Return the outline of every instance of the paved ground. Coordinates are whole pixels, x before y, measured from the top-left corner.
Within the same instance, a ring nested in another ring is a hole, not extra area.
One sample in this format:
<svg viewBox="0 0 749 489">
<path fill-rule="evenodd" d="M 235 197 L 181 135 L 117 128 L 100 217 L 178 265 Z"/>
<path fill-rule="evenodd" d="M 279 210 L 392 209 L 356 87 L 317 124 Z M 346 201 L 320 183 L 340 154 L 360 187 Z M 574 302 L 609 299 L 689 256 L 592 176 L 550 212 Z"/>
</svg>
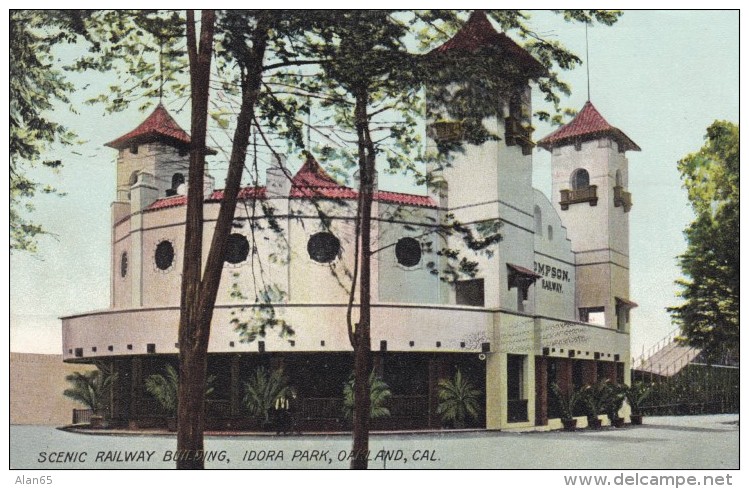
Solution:
<svg viewBox="0 0 749 489">
<path fill-rule="evenodd" d="M 370 444 L 370 468 L 410 468 L 582 469 L 739 469 L 739 439 L 738 414 L 682 417 L 648 417 L 643 426 L 605 429 L 600 431 L 508 433 L 504 432 L 428 433 L 373 435 Z M 49 427 L 10 426 L 10 467 L 23 469 L 40 468 L 103 469 L 174 468 L 175 436 L 156 435 L 134 436 L 103 435 L 97 436 L 59 431 Z M 208 468 L 251 469 L 291 468 L 296 469 L 325 468 L 347 468 L 351 435 L 309 435 L 273 437 L 248 435 L 228 437 L 207 436 L 206 449 L 212 459 L 205 464 Z"/>
</svg>

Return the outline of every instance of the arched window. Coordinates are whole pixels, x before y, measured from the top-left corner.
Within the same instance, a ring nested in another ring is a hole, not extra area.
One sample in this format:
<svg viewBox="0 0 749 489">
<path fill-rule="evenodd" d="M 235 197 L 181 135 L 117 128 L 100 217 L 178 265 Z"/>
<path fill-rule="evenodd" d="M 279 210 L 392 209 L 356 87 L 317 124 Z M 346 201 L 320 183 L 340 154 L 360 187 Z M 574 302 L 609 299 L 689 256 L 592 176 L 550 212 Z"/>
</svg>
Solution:
<svg viewBox="0 0 749 489">
<path fill-rule="evenodd" d="M 129 186 L 131 187 L 137 183 L 138 179 L 138 173 L 139 172 L 135 171 L 133 172 L 132 172 L 129 178 Z"/>
<path fill-rule="evenodd" d="M 547 228 L 547 236 L 549 241 L 553 240 L 553 227 L 550 225 L 548 225 Z"/>
<path fill-rule="evenodd" d="M 615 185 L 619 187 L 623 187 L 623 183 L 621 170 L 617 169 L 615 175 Z"/>
<path fill-rule="evenodd" d="M 540 235 L 542 232 L 542 216 L 541 211 L 539 206 L 534 206 L 534 217 L 535 229 L 535 233 Z"/>
<path fill-rule="evenodd" d="M 588 171 L 584 169 L 578 169 L 573 172 L 571 180 L 571 185 L 573 190 L 578 190 L 588 188 L 590 185 L 590 179 Z"/>
<path fill-rule="evenodd" d="M 172 181 L 171 188 L 176 191 L 176 190 L 179 186 L 180 185 L 185 183 L 185 178 L 183 174 L 181 173 L 175 173 L 172 177 Z"/>
</svg>

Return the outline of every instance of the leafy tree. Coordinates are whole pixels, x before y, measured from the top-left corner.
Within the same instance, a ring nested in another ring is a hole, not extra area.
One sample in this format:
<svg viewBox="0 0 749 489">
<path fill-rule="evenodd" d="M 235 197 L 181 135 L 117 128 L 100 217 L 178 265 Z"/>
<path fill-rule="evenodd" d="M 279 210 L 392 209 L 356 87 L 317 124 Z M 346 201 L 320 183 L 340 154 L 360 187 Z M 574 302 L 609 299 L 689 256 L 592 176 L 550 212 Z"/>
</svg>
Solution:
<svg viewBox="0 0 749 489">
<path fill-rule="evenodd" d="M 72 17 L 53 11 L 11 10 L 9 17 L 9 80 L 10 119 L 9 128 L 10 180 L 10 250 L 35 252 L 39 235 L 47 234 L 41 225 L 29 220 L 26 213 L 34 209 L 33 199 L 40 193 L 58 193 L 54 188 L 36 181 L 32 169 L 40 164 L 55 171 L 63 165 L 60 160 L 43 160 L 43 153 L 54 143 L 73 144 L 75 134 L 54 120 L 52 115 L 57 103 L 69 103 L 68 95 L 75 88 L 65 78 L 60 68 L 55 65 L 54 47 L 58 44 L 75 40 L 75 28 L 79 27 Z"/>
<path fill-rule="evenodd" d="M 274 407 L 276 400 L 282 397 L 291 395 L 291 388 L 288 384 L 288 379 L 284 374 L 282 369 L 277 369 L 270 372 L 264 367 L 258 367 L 250 378 L 245 384 L 245 394 L 243 400 L 244 405 L 252 416 L 261 417 L 267 426 L 270 422 L 270 412 Z"/>
<path fill-rule="evenodd" d="M 676 323 L 681 326 L 681 340 L 684 344 L 703 349 L 709 360 L 717 360 L 726 355 L 738 359 L 739 353 L 740 237 L 739 160 L 739 126 L 726 121 L 715 121 L 707 130 L 705 145 L 697 152 L 689 155 L 679 161 L 678 167 L 696 218 L 684 231 L 688 249 L 678 259 L 685 278 L 676 282 L 681 288 L 680 297 L 684 299 L 683 304 L 668 309 Z"/>
<path fill-rule="evenodd" d="M 84 405 L 96 414 L 106 413 L 108 410 L 110 389 L 112 385 L 116 380 L 117 376 L 102 365 L 96 370 L 83 373 L 79 372 L 75 372 L 65 377 L 66 381 L 73 385 L 69 388 L 64 390 L 63 395 L 71 399 Z"/>
<path fill-rule="evenodd" d="M 370 393 L 370 406 L 369 415 L 370 419 L 375 419 L 389 417 L 391 413 L 386 404 L 392 393 L 387 383 L 372 371 L 369 376 L 368 381 Z M 354 391 L 355 393 L 355 380 L 352 372 L 351 378 L 344 384 L 343 393 L 344 400 L 343 405 L 343 410 L 344 418 L 348 420 L 353 419 L 355 406 Z"/>
<path fill-rule="evenodd" d="M 439 401 L 437 413 L 441 415 L 443 422 L 452 423 L 455 428 L 464 428 L 467 421 L 478 419 L 481 411 L 481 391 L 475 388 L 473 384 L 466 378 L 464 378 L 460 370 L 457 371 L 453 379 L 441 379 L 438 384 L 438 397 Z"/>
</svg>

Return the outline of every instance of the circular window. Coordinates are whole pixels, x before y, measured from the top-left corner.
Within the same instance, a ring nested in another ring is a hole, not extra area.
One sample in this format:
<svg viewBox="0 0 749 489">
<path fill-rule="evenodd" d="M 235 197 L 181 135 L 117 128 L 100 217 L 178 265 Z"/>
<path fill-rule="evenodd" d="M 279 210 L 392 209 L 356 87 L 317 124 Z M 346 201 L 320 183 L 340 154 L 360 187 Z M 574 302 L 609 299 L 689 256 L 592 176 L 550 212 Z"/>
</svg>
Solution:
<svg viewBox="0 0 749 489">
<path fill-rule="evenodd" d="M 396 243 L 395 250 L 396 258 L 399 264 L 406 267 L 412 267 L 417 265 L 421 259 L 421 247 L 420 242 L 413 238 L 407 237 L 406 238 L 402 238 Z"/>
<path fill-rule="evenodd" d="M 320 263 L 329 263 L 335 259 L 340 250 L 340 241 L 333 234 L 326 232 L 313 234 L 310 238 L 307 245 L 308 255 L 314 260 Z"/>
<path fill-rule="evenodd" d="M 158 269 L 165 271 L 170 269 L 174 261 L 174 256 L 175 254 L 173 245 L 169 240 L 165 240 L 158 243 L 155 253 L 155 263 Z"/>
<path fill-rule="evenodd" d="M 123 252 L 121 255 L 120 265 L 120 269 L 121 277 L 125 277 L 127 275 L 128 269 L 128 257 L 127 252 Z"/>
<path fill-rule="evenodd" d="M 249 243 L 247 239 L 243 234 L 233 233 L 228 238 L 225 257 L 225 261 L 231 264 L 237 264 L 246 260 L 249 253 Z"/>
</svg>

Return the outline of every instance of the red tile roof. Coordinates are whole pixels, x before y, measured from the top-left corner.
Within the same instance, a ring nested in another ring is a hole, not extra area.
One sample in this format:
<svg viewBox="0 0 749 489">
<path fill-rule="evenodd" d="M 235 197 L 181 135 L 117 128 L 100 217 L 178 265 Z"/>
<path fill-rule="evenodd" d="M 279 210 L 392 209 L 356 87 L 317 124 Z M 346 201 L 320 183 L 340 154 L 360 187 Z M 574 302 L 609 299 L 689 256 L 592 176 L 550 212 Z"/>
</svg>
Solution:
<svg viewBox="0 0 749 489">
<path fill-rule="evenodd" d="M 187 195 L 178 195 L 157 200 L 147 207 L 146 211 L 156 210 L 161 209 L 181 206 L 186 204 L 187 200 Z M 266 195 L 266 187 L 245 187 L 240 189 L 238 200 L 260 199 L 264 199 Z M 211 195 L 205 198 L 203 202 L 219 202 L 223 200 L 224 190 L 214 190 Z"/>
<path fill-rule="evenodd" d="M 562 146 L 606 136 L 610 137 L 618 143 L 621 151 L 635 150 L 640 152 L 640 147 L 619 129 L 611 125 L 604 119 L 591 102 L 587 101 L 582 109 L 573 120 L 545 137 L 538 141 L 537 145 L 549 151 L 555 147 Z"/>
<path fill-rule="evenodd" d="M 340 185 L 330 176 L 325 171 L 310 154 L 304 164 L 292 179 L 290 198 L 300 199 L 305 198 L 338 199 L 354 200 L 358 198 L 358 192 L 351 188 Z M 387 203 L 424 207 L 437 207 L 436 203 L 431 197 L 387 191 L 377 191 L 374 196 L 375 201 Z M 186 196 L 181 195 L 161 199 L 154 202 L 145 211 L 149 211 L 186 205 Z M 259 199 L 266 199 L 266 187 L 245 187 L 240 190 L 238 200 Z M 215 190 L 204 202 L 220 202 L 223 198 L 223 190 Z"/>
<path fill-rule="evenodd" d="M 464 25 L 452 38 L 433 50 L 430 54 L 440 53 L 444 54 L 452 52 L 474 54 L 485 48 L 493 48 L 506 55 L 526 69 L 533 78 L 547 74 L 547 70 L 542 64 L 505 34 L 496 31 L 483 10 L 475 10 Z"/>
<path fill-rule="evenodd" d="M 156 108 L 138 127 L 124 135 L 104 145 L 117 149 L 125 148 L 133 144 L 142 144 L 157 141 L 163 141 L 179 148 L 188 148 L 190 143 L 190 137 L 175 121 L 161 103 Z"/>
</svg>

